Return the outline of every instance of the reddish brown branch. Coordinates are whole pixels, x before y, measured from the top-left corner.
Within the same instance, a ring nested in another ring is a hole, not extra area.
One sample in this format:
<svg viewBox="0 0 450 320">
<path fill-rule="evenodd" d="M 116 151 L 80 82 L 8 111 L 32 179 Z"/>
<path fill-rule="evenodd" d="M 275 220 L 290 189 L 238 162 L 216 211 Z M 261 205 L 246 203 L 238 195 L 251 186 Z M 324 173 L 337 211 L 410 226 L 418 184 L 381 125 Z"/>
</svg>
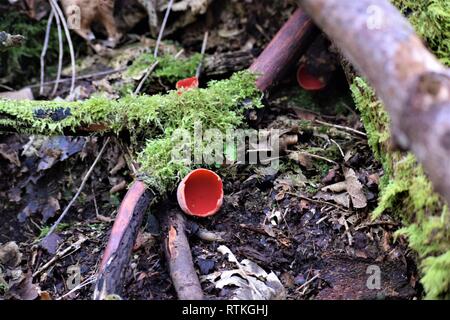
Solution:
<svg viewBox="0 0 450 320">
<path fill-rule="evenodd" d="M 130 260 L 131 253 L 141 224 L 145 213 L 154 195 L 151 191 L 147 189 L 144 183 L 140 181 L 135 181 L 129 189 L 122 202 L 116 217 L 107 246 L 104 253 L 99 269 L 96 286 L 94 294 L 94 299 L 104 299 L 107 295 L 116 294 L 120 295 L 122 293 L 123 279 Z"/>
<path fill-rule="evenodd" d="M 279 31 L 262 53 L 255 61 L 249 69 L 262 75 L 257 79 L 257 86 L 261 91 L 265 91 L 271 86 L 275 84 L 282 79 L 286 72 L 296 64 L 301 56 L 306 50 L 318 32 L 311 19 L 301 9 L 297 9 L 291 17 Z"/>
</svg>

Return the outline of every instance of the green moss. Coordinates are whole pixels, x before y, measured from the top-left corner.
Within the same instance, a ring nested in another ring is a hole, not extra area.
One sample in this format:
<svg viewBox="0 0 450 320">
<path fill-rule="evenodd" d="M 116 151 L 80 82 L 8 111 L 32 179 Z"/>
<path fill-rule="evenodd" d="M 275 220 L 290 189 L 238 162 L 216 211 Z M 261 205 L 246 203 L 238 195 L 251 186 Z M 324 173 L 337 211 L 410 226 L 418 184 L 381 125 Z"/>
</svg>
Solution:
<svg viewBox="0 0 450 320">
<path fill-rule="evenodd" d="M 201 60 L 201 55 L 197 53 L 187 58 L 175 58 L 173 55 L 167 54 L 161 57 L 156 58 L 150 53 L 144 53 L 136 59 L 127 71 L 127 76 L 133 77 L 142 73 L 157 60 L 159 61 L 158 65 L 152 75 L 152 76 L 166 80 L 170 82 L 175 82 L 181 79 L 191 77 L 195 75 L 196 69 Z"/>
<path fill-rule="evenodd" d="M 142 140 L 146 141 L 146 146 L 138 157 L 142 171 L 142 179 L 155 189 L 162 192 L 172 189 L 177 181 L 189 170 L 190 166 L 172 162 L 171 153 L 174 143 L 171 138 L 173 132 L 177 129 L 184 129 L 193 132 L 195 121 L 201 121 L 203 129 L 216 128 L 223 132 L 241 125 L 244 118 L 242 103 L 246 99 L 253 102 L 244 104 L 249 107 L 261 107 L 261 95 L 255 85 L 255 76 L 249 72 L 238 72 L 228 80 L 210 82 L 207 89 L 198 89 L 186 91 L 181 96 L 175 89 L 164 95 L 155 95 L 127 96 L 118 100 L 113 100 L 100 96 L 96 96 L 82 102 L 40 101 L 12 101 L 0 100 L 0 126 L 13 128 L 21 132 L 43 134 L 48 135 L 75 132 L 82 127 L 101 124 L 105 127 L 102 131 L 112 131 L 117 133 L 124 129 L 128 129 L 132 134 L 132 141 L 135 145 L 140 144 Z"/>
<path fill-rule="evenodd" d="M 369 143 L 377 159 L 383 165 L 384 175 L 380 184 L 380 194 L 377 208 L 373 211 L 373 217 L 375 218 L 386 212 L 394 214 L 403 221 L 405 227 L 398 231 L 396 235 L 403 235 L 408 238 L 410 247 L 418 254 L 420 267 L 423 275 L 421 281 L 426 291 L 426 298 L 442 298 L 449 297 L 450 289 L 448 285 L 450 277 L 450 268 L 446 267 L 444 261 L 436 259 L 447 254 L 450 248 L 449 220 L 444 218 L 448 216 L 446 207 L 437 194 L 433 192 L 432 185 L 425 175 L 423 170 L 411 153 L 391 152 L 389 145 L 390 133 L 389 126 L 389 118 L 382 103 L 377 99 L 372 89 L 360 78 L 356 78 L 351 88 L 352 93 L 367 133 Z M 434 286 L 437 281 L 440 283 L 438 287 Z"/>
<path fill-rule="evenodd" d="M 423 37 L 433 51 L 444 64 L 450 65 L 450 1 L 444 0 L 392 0 L 393 4 L 395 5 L 405 13 L 417 32 Z"/>
<path fill-rule="evenodd" d="M 389 123 L 389 118 L 382 103 L 377 99 L 375 94 L 363 79 L 356 77 L 351 87 L 354 100 L 361 114 L 361 118 L 368 134 L 368 141 L 376 157 L 381 163 L 384 170 L 384 175 L 380 185 L 380 194 L 378 206 L 373 213 L 375 218 L 386 212 L 393 213 L 403 220 L 405 227 L 398 231 L 396 235 L 403 235 L 408 238 L 410 247 L 418 254 L 420 268 L 422 275 L 421 282 L 424 287 L 427 299 L 450 298 L 450 221 L 448 217 L 448 208 L 433 191 L 431 184 L 413 155 L 390 151 L 389 143 L 390 136 Z M 443 63 L 450 65 L 450 2 L 439 0 L 394 0 L 393 2 L 406 14 L 419 34 L 425 39 L 430 47 Z"/>
</svg>

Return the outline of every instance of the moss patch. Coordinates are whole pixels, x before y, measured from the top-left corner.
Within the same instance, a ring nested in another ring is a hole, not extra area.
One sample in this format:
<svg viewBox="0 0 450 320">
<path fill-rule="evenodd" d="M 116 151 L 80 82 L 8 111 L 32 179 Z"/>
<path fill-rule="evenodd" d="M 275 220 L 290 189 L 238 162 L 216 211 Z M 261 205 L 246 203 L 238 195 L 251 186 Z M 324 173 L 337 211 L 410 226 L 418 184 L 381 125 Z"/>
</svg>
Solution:
<svg viewBox="0 0 450 320">
<path fill-rule="evenodd" d="M 210 82 L 206 89 L 196 89 L 187 91 L 180 95 L 175 89 L 164 95 L 155 95 L 127 96 L 118 100 L 111 100 L 105 97 L 97 96 L 81 102 L 39 101 L 12 101 L 0 100 L 0 126 L 13 128 L 21 132 L 44 134 L 48 135 L 75 132 L 81 128 L 96 125 L 102 125 L 105 131 L 119 132 L 126 128 L 132 133 L 132 141 L 136 145 L 144 140 L 146 144 L 138 159 L 141 165 L 142 173 L 141 178 L 153 188 L 162 193 L 172 189 L 177 181 L 190 170 L 191 166 L 171 161 L 171 151 L 174 145 L 172 135 L 176 129 L 185 129 L 192 133 L 195 121 L 200 121 L 204 129 L 215 128 L 223 132 L 241 125 L 244 120 L 242 103 L 245 99 L 247 107 L 261 107 L 261 95 L 255 85 L 255 76 L 249 72 L 238 72 L 228 80 Z"/>
<path fill-rule="evenodd" d="M 153 72 L 153 76 L 166 80 L 170 82 L 175 82 L 181 79 L 187 78 L 195 75 L 196 69 L 201 60 L 201 54 L 196 53 L 188 58 L 175 58 L 173 55 L 167 54 L 161 57 L 156 58 L 150 53 L 144 53 L 136 59 L 127 71 L 127 76 L 133 77 L 142 73 L 157 60 L 159 61 L 157 69 Z"/>
</svg>

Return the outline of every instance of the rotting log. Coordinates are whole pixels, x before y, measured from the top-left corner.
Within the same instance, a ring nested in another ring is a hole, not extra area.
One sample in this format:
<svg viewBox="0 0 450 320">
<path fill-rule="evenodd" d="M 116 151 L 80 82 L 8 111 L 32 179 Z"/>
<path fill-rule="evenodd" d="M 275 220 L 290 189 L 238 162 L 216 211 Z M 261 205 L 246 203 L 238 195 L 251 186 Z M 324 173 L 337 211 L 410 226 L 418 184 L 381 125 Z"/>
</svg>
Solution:
<svg viewBox="0 0 450 320">
<path fill-rule="evenodd" d="M 179 300 L 203 300 L 203 293 L 198 276 L 194 267 L 190 246 L 186 234 L 186 222 L 183 213 L 179 210 L 172 209 L 161 213 L 159 217 L 162 223 L 163 229 L 163 243 L 165 255 L 173 285 L 177 294 Z"/>
<path fill-rule="evenodd" d="M 317 24 L 341 50 L 358 71 L 366 77 L 386 106 L 392 120 L 392 137 L 401 148 L 412 151 L 424 167 L 436 191 L 442 195 L 446 201 L 450 204 L 450 72 L 429 52 L 405 17 L 392 5 L 386 0 L 299 0 L 298 2 Z"/>
<path fill-rule="evenodd" d="M 302 9 L 297 9 L 290 18 L 283 26 L 264 50 L 251 66 L 250 70 L 260 74 L 256 84 L 261 91 L 265 91 L 280 80 L 292 66 L 296 64 L 301 56 L 306 50 L 314 38 L 318 34 L 318 30 L 314 25 L 312 21 L 305 13 Z"/>
<path fill-rule="evenodd" d="M 107 246 L 104 252 L 102 260 L 100 264 L 93 298 L 96 300 L 102 300 L 113 294 L 121 295 L 123 287 L 123 281 L 135 241 L 146 211 L 154 197 L 152 191 L 148 189 L 144 183 L 140 181 L 135 181 L 130 188 L 124 198 L 121 204 L 116 217 Z"/>
</svg>

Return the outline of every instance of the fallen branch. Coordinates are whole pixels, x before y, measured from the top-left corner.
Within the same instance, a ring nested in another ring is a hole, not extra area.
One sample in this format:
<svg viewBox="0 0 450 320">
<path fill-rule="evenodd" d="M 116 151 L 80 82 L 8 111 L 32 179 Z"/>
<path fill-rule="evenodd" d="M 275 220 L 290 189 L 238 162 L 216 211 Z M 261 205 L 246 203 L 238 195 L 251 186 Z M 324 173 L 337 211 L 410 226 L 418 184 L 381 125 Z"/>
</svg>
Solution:
<svg viewBox="0 0 450 320">
<path fill-rule="evenodd" d="M 191 250 L 189 244 L 186 234 L 186 223 L 183 214 L 178 210 L 169 210 L 169 212 L 163 212 L 160 216 L 163 227 L 163 239 L 165 255 L 169 268 L 171 278 L 177 295 L 180 300 L 201 300 L 204 298 L 202 289 L 193 263 Z"/>
<path fill-rule="evenodd" d="M 96 300 L 104 300 L 107 296 L 115 294 L 121 295 L 123 287 L 123 281 L 126 269 L 129 263 L 132 250 L 141 224 L 145 213 L 155 195 L 149 190 L 142 181 L 135 181 L 130 188 L 124 198 L 118 211 L 111 233 L 110 237 L 99 268 L 96 285 L 93 297 Z"/>
<path fill-rule="evenodd" d="M 386 106 L 392 121 L 392 134 L 395 141 L 401 148 L 412 151 L 423 165 L 435 188 L 450 204 L 450 72 L 430 53 L 416 34 L 406 18 L 387 0 L 298 0 L 299 3 L 318 25 L 335 43 L 349 60 L 368 79 Z"/>
<path fill-rule="evenodd" d="M 257 86 L 261 91 L 265 91 L 271 86 L 277 83 L 298 60 L 308 47 L 318 32 L 311 19 L 306 15 L 302 9 L 297 9 L 288 21 L 284 25 L 250 68 L 254 72 L 261 74 L 257 81 Z"/>
</svg>

